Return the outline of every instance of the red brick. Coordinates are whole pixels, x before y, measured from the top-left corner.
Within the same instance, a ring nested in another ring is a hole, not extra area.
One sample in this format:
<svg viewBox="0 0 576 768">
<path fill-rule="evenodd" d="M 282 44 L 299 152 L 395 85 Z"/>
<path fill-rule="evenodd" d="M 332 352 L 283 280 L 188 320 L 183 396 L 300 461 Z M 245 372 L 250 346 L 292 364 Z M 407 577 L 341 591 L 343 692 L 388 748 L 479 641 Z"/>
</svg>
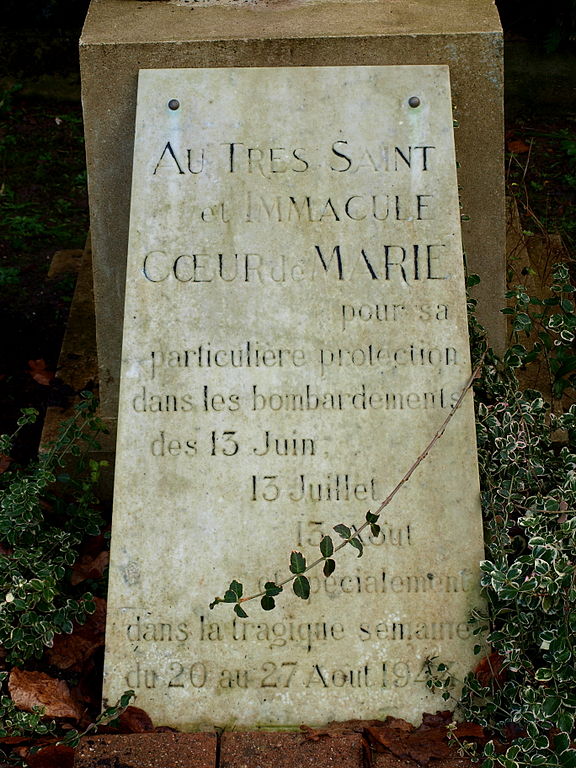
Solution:
<svg viewBox="0 0 576 768">
<path fill-rule="evenodd" d="M 336 732 L 314 740 L 307 739 L 305 734 L 298 732 L 226 732 L 221 736 L 220 768 L 363 768 L 363 758 L 362 735 L 358 733 L 346 734 Z"/>
<path fill-rule="evenodd" d="M 372 752 L 371 764 L 371 768 L 421 768 L 421 765 L 412 759 L 396 757 L 390 753 L 384 753 Z M 437 759 L 432 760 L 428 765 L 434 768 L 477 768 L 477 764 L 473 764 L 469 759 L 460 757 L 454 749 L 454 758 L 437 760 Z"/>
<path fill-rule="evenodd" d="M 75 768 L 216 768 L 216 735 L 211 733 L 182 734 L 178 733 L 144 733 L 127 735 L 108 735 L 83 738 L 75 754 Z"/>
</svg>

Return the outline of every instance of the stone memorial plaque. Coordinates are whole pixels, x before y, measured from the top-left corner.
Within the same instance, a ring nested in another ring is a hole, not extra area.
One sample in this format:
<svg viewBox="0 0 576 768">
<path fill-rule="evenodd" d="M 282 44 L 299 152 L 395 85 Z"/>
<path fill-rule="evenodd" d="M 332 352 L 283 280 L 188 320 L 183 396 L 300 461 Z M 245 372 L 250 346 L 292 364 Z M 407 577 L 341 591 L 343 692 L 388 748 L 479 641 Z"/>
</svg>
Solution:
<svg viewBox="0 0 576 768">
<path fill-rule="evenodd" d="M 339 523 L 359 527 L 369 509 L 374 511 L 426 446 L 458 398 L 470 371 L 448 68 L 443 66 L 148 70 L 140 72 L 131 209 L 104 692 L 110 702 L 130 687 L 156 723 L 180 727 L 318 724 L 337 719 L 401 716 L 417 722 L 422 712 L 447 706 L 425 687 L 427 658 L 438 657 L 461 679 L 474 663 L 469 613 L 479 600 L 479 565 L 483 552 L 471 393 L 439 442 L 382 515 L 379 536 L 363 535 L 364 557 L 348 546 L 338 554 L 335 574 L 310 573 L 311 596 L 304 602 L 287 589 L 270 613 L 256 601 L 245 604 L 249 619 L 236 618 L 230 605 L 208 606 L 236 578 L 250 595 L 266 581 L 285 578 L 292 549 L 315 559 L 321 537 Z"/>
</svg>

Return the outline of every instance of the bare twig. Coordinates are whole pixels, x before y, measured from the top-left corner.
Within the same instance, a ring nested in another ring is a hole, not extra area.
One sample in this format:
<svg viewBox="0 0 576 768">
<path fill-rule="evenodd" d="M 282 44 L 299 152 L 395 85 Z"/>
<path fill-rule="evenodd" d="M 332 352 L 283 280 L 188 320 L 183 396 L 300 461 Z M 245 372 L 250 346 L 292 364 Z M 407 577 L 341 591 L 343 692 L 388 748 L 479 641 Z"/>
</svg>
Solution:
<svg viewBox="0 0 576 768">
<path fill-rule="evenodd" d="M 391 502 L 402 487 L 406 484 L 418 467 L 428 455 L 435 444 L 440 440 L 453 417 L 461 405 L 466 395 L 479 375 L 484 361 L 485 352 L 479 363 L 465 384 L 458 399 L 432 438 L 421 453 L 386 498 L 382 501 L 374 514 L 377 518 Z M 308 572 L 320 564 L 326 561 L 327 557 L 320 557 L 307 566 L 301 574 L 292 574 L 285 579 L 275 584 L 279 588 L 290 583 L 300 576 Z M 361 533 L 371 524 L 367 519 L 354 533 L 351 537 L 344 540 L 334 548 L 331 557 L 345 546 L 353 539 L 359 539 Z M 251 595 L 239 598 L 237 603 L 244 603 L 265 596 L 267 591 L 263 590 Z"/>
</svg>

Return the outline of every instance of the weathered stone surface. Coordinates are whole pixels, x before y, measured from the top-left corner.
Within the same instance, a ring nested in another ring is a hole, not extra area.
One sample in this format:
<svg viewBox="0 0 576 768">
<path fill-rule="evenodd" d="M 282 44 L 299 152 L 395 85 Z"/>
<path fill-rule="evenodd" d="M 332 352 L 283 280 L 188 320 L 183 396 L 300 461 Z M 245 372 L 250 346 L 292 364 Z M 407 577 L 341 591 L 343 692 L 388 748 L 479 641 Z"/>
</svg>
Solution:
<svg viewBox="0 0 576 768">
<path fill-rule="evenodd" d="M 363 768 L 363 739 L 361 733 L 328 735 L 314 740 L 307 739 L 304 734 L 291 732 L 278 733 L 256 732 L 224 732 L 221 737 L 220 768 L 292 768 L 296 766 L 300 768 Z"/>
<path fill-rule="evenodd" d="M 450 66 L 453 97 L 462 210 L 469 218 L 463 224 L 464 245 L 470 271 L 481 274 L 479 314 L 497 345 L 505 339 L 505 320 L 499 311 L 504 304 L 505 274 L 504 262 L 503 77 L 502 33 L 494 0 L 412 0 L 408 2 L 280 2 L 254 7 L 241 2 L 230 8 L 217 3 L 210 7 L 178 7 L 169 3 L 132 0 L 92 0 L 80 45 L 93 245 L 102 415 L 113 425 L 117 414 L 124 284 L 128 235 L 130 177 L 138 69 L 165 67 L 227 67 L 440 64 Z"/>
<path fill-rule="evenodd" d="M 216 768 L 216 735 L 212 733 L 182 734 L 177 733 L 111 735 L 84 737 L 75 754 L 75 768 L 156 768 Z"/>
<path fill-rule="evenodd" d="M 339 553 L 335 575 L 311 574 L 312 596 L 304 602 L 287 593 L 272 614 L 250 602 L 248 621 L 235 618 L 230 606 L 207 607 L 236 578 L 251 595 L 266 581 L 284 577 L 290 550 L 299 549 L 311 562 L 321 538 L 337 524 L 357 525 L 391 491 L 442 424 L 470 374 L 450 95 L 447 67 L 150 70 L 141 74 L 136 137 L 110 584 L 105 693 L 113 701 L 128 687 L 156 723 L 182 726 L 283 724 L 400 715 L 414 721 L 438 704 L 425 687 L 425 660 L 439 655 L 460 679 L 474 661 L 468 613 L 478 599 L 478 569 L 482 545 L 472 403 L 469 395 L 442 440 L 383 514 L 381 534 L 367 537 L 362 561 L 351 546 Z"/>
</svg>

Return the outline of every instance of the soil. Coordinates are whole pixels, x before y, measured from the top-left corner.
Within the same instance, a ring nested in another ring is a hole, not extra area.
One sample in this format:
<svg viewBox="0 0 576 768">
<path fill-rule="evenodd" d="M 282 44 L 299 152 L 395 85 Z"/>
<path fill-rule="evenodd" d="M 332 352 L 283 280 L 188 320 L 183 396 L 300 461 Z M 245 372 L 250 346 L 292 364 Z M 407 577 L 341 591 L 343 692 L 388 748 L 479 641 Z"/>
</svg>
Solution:
<svg viewBox="0 0 576 768">
<path fill-rule="evenodd" d="M 5 86 L 0 99 L 0 288 L 2 295 L 0 322 L 3 332 L 0 337 L 0 432 L 11 431 L 22 407 L 34 407 L 42 412 L 58 393 L 48 385 L 49 374 L 55 370 L 65 323 L 73 293 L 74 279 L 70 274 L 48 281 L 47 274 L 54 252 L 61 249 L 82 248 L 88 231 L 88 207 L 80 104 L 22 95 L 18 87 Z M 41 421 L 19 442 L 21 460 L 33 455 Z M 46 375 L 33 375 L 44 370 Z"/>
<path fill-rule="evenodd" d="M 560 115 L 520 115 L 507 126 L 507 179 L 508 193 L 517 199 L 524 229 L 527 234 L 560 234 L 572 258 L 576 257 L 576 220 L 573 213 L 576 202 L 576 113 Z"/>
</svg>

